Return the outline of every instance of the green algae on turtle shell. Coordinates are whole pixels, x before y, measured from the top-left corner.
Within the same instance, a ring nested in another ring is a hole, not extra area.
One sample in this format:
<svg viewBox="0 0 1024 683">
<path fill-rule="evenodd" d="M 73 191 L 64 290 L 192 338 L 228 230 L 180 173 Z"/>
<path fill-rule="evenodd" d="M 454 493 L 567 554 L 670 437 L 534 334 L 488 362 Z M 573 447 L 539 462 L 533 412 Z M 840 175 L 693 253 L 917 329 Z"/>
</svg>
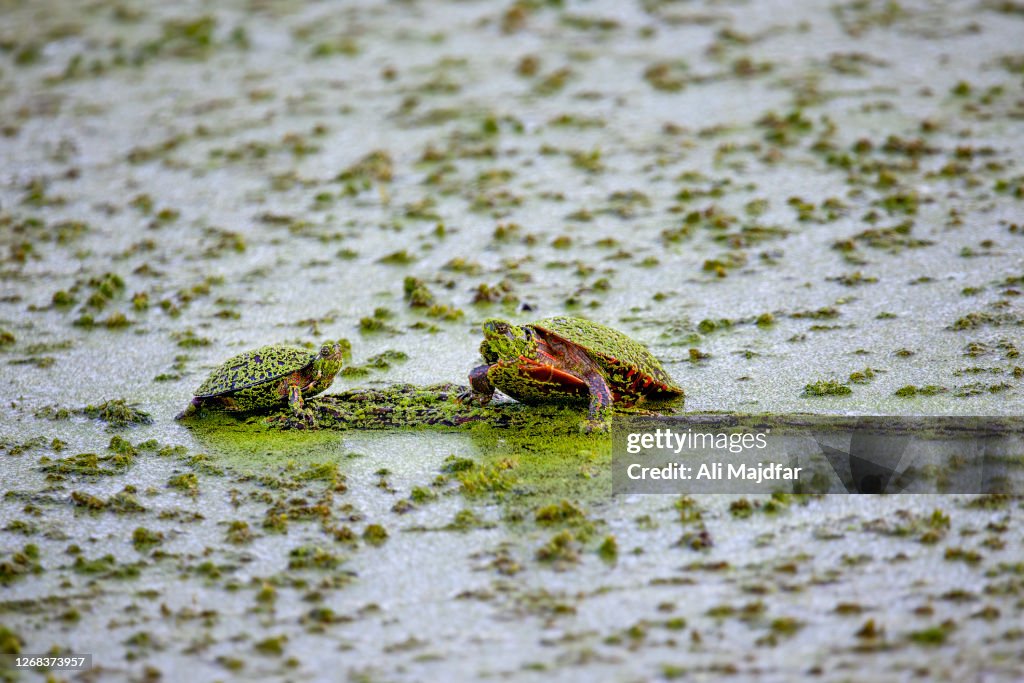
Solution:
<svg viewBox="0 0 1024 683">
<path fill-rule="evenodd" d="M 321 393 L 330 386 L 345 360 L 351 353 L 351 343 L 344 339 L 324 343 L 318 352 L 286 345 L 267 345 L 234 356 L 215 368 L 195 392 L 192 400 L 183 412 L 177 415 L 176 419 L 185 420 L 204 410 L 235 412 L 252 412 L 267 409 L 287 401 L 290 410 L 298 417 L 309 420 L 310 416 L 303 406 L 303 398 Z"/>
<path fill-rule="evenodd" d="M 315 360 L 318 355 L 305 349 L 286 346 L 266 346 L 236 356 L 221 366 L 208 377 L 196 391 L 196 396 L 203 397 L 213 396 L 249 388 L 278 378 L 301 369 Z"/>
<path fill-rule="evenodd" d="M 555 317 L 541 320 L 531 325 L 536 328 L 549 331 L 579 346 L 589 353 L 607 359 L 615 359 L 622 368 L 633 369 L 642 374 L 673 389 L 677 389 L 654 356 L 645 347 L 626 335 L 612 328 L 582 319 L 569 317 Z"/>
</svg>

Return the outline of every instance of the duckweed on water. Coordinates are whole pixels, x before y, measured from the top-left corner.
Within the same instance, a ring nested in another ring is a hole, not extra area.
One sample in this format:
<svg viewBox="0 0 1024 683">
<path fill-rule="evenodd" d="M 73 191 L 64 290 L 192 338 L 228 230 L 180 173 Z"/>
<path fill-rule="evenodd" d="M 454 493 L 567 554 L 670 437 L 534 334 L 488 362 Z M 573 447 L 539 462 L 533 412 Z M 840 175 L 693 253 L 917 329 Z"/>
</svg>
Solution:
<svg viewBox="0 0 1024 683">
<path fill-rule="evenodd" d="M 466 495 L 472 496 L 487 493 L 501 493 L 510 491 L 517 481 L 515 474 L 511 471 L 514 467 L 514 463 L 506 462 L 459 472 L 457 478 L 461 485 L 462 492 Z"/>
<path fill-rule="evenodd" d="M 950 621 L 946 621 L 939 625 L 915 631 L 910 632 L 907 636 L 910 641 L 916 644 L 933 647 L 943 645 L 949 636 L 956 628 L 954 622 Z"/>
<path fill-rule="evenodd" d="M 119 454 L 107 456 L 103 456 L 93 453 L 82 453 L 55 461 L 45 456 L 40 459 L 40 470 L 50 475 L 76 475 L 111 476 L 123 473 L 134 464 L 134 459 L 131 455 Z"/>
<path fill-rule="evenodd" d="M 271 13 L 228 7 L 177 17 L 123 6 L 79 16 L 51 0 L 11 5 L 4 113 L 0 145 L 34 174 L 6 183 L 1 221 L 0 351 L 11 391 L 0 454 L 10 464 L 0 582 L 34 597 L 1 601 L 0 652 L 92 649 L 126 679 L 155 680 L 187 667 L 200 678 L 316 675 L 337 645 L 352 654 L 337 674 L 354 679 L 476 677 L 525 671 L 563 678 L 597 667 L 613 678 L 827 674 L 851 652 L 867 678 L 894 668 L 933 678 L 982 662 L 993 677 L 1016 675 L 1004 653 L 1018 635 L 1012 606 L 984 604 L 1017 592 L 1015 498 L 945 498 L 953 515 L 909 497 L 814 498 L 815 509 L 785 512 L 797 498 L 611 497 L 610 440 L 577 435 L 581 410 L 498 402 L 482 408 L 455 402 L 463 385 L 390 387 L 390 379 L 462 379 L 476 359 L 478 316 L 556 315 L 559 305 L 603 312 L 601 319 L 647 340 L 694 396 L 696 411 L 864 411 L 873 408 L 1014 412 L 1024 371 L 1013 366 L 1020 326 L 1019 222 L 1010 222 L 1022 194 L 1018 140 L 1006 134 L 1021 112 L 1012 87 L 1024 63 L 1014 47 L 1007 3 L 798 3 L 788 27 L 742 3 L 642 2 L 638 8 L 525 1 L 444 7 L 419 2 L 412 18 L 386 3 L 334 12 L 303 3 L 276 3 Z M 286 414 L 218 416 L 186 428 L 166 421 L 203 369 L 274 332 L 356 329 L 362 316 L 361 365 L 345 365 L 372 385 L 309 401 L 320 429 L 306 429 Z M 125 375 L 155 418 L 146 436 L 176 431 L 188 449 L 99 435 L 108 424 L 72 408 L 118 395 Z M 825 362 L 852 397 L 800 398 L 801 368 Z M 164 580 L 172 573 L 184 591 L 241 603 L 237 616 L 182 604 Z M 155 71 L 176 95 L 173 118 L 152 115 L 167 99 L 145 97 Z M 897 386 L 919 381 L 950 389 L 923 400 L 891 396 Z M 873 600 L 832 611 L 837 578 Z M 718 608 L 690 610 L 679 595 L 711 588 Z M 461 624 L 443 644 L 429 634 L 437 614 Z M 496 635 L 488 668 L 475 656 L 481 631 Z M 921 61 L 951 35 L 966 48 Z M 808 51 L 825 26 L 834 55 Z M 871 353 L 873 367 L 843 367 L 844 358 Z M 366 604 L 382 580 L 396 599 Z M 409 565 L 445 571 L 435 587 Z M 178 88 L 201 72 L 210 89 Z M 848 637 L 838 650 L 826 641 L 836 628 Z M 963 622 L 986 627 L 991 638 L 975 638 Z M 145 585 L 111 583 L 146 571 Z M 216 177 L 217 202 L 191 202 L 208 194 Z M 391 273 L 394 287 L 366 287 Z M 832 549 L 809 558 L 808 542 Z M 550 572 L 579 568 L 568 582 Z M 925 572 L 928 585 L 899 580 Z M 965 369 L 962 353 L 985 360 Z M 623 78 L 602 77 L 613 62 Z"/>
<path fill-rule="evenodd" d="M 815 382 L 805 385 L 802 395 L 810 397 L 831 396 L 844 396 L 852 394 L 852 388 L 835 380 L 820 380 Z"/>
<path fill-rule="evenodd" d="M 930 396 L 948 392 L 948 388 L 937 385 L 928 385 L 920 387 L 913 385 L 906 385 L 894 391 L 894 395 L 903 398 L 909 398 L 917 395 Z"/>
<path fill-rule="evenodd" d="M 143 553 L 161 544 L 164 540 L 164 536 L 162 532 L 155 532 L 143 527 L 137 527 L 132 534 L 132 543 L 136 550 Z"/>
<path fill-rule="evenodd" d="M 96 511 L 104 509 L 107 503 L 101 498 L 81 491 L 73 491 L 71 494 L 71 501 L 76 506 Z"/>
<path fill-rule="evenodd" d="M 168 487 L 188 493 L 197 493 L 199 488 L 199 482 L 196 474 L 190 472 L 172 476 L 167 483 Z"/>
<path fill-rule="evenodd" d="M 467 531 L 480 528 L 490 528 L 495 525 L 488 523 L 484 520 L 475 512 L 469 509 L 463 509 L 456 513 L 452 521 L 443 528 L 447 530 L 460 531 Z"/>
<path fill-rule="evenodd" d="M 603 560 L 611 562 L 616 560 L 619 554 L 619 547 L 618 542 L 615 536 L 609 535 L 604 538 L 601 544 L 598 548 L 597 553 Z"/>
<path fill-rule="evenodd" d="M 153 420 L 150 414 L 136 407 L 136 404 L 129 404 L 125 399 L 112 399 L 97 405 L 89 405 L 81 409 L 81 413 L 88 417 L 106 422 L 109 429 L 120 429 L 137 425 L 151 424 Z"/>
<path fill-rule="evenodd" d="M 136 490 L 134 486 L 128 485 L 121 491 L 109 497 L 106 502 L 106 509 L 117 514 L 136 514 L 145 512 L 146 508 L 139 502 L 136 496 Z"/>
<path fill-rule="evenodd" d="M 441 470 L 447 473 L 455 473 L 470 470 L 474 468 L 476 464 L 472 459 L 450 455 L 445 460 Z"/>
<path fill-rule="evenodd" d="M 279 657 L 283 656 L 288 639 L 287 635 L 283 634 L 278 636 L 266 638 L 256 642 L 253 647 L 255 651 L 262 655 Z"/>
<path fill-rule="evenodd" d="M 559 503 L 545 506 L 538 508 L 535 514 L 535 519 L 538 524 L 546 525 L 559 524 L 586 519 L 585 513 L 578 507 L 568 501 L 563 500 Z"/>
<path fill-rule="evenodd" d="M 290 570 L 312 569 L 323 570 L 330 570 L 336 568 L 341 562 L 341 558 L 337 555 L 318 546 L 301 546 L 290 551 L 288 566 Z"/>
<path fill-rule="evenodd" d="M 577 563 L 580 559 L 578 545 L 572 533 L 567 530 L 563 530 L 550 538 L 547 543 L 538 548 L 535 554 L 536 559 L 541 562 L 553 564 L 558 568 L 563 568 L 567 565 Z"/>
<path fill-rule="evenodd" d="M 107 579 L 135 579 L 141 575 L 141 569 L 144 565 L 139 563 L 131 564 L 119 564 L 113 554 L 107 554 L 89 561 L 81 556 L 77 556 L 72 564 L 72 569 L 75 573 Z"/>
<path fill-rule="evenodd" d="M 362 536 L 364 540 L 372 545 L 381 545 L 390 537 L 387 531 L 381 524 L 370 524 L 365 529 Z"/>
<path fill-rule="evenodd" d="M 850 374 L 849 379 L 849 383 L 860 384 L 866 384 L 873 380 L 878 371 L 869 367 L 868 367 L 861 371 L 856 371 Z"/>
<path fill-rule="evenodd" d="M 34 544 L 26 544 L 21 551 L 14 551 L 0 562 L 0 585 L 6 586 L 20 578 L 30 574 L 40 574 L 43 570 L 39 560 L 39 548 Z"/>
</svg>

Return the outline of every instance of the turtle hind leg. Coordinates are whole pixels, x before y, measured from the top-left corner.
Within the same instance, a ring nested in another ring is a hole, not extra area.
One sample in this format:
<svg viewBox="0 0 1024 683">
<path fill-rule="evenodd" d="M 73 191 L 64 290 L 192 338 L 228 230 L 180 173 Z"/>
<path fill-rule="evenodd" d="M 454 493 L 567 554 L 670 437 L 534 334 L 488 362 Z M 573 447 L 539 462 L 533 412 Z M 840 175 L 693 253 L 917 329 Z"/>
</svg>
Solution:
<svg viewBox="0 0 1024 683">
<path fill-rule="evenodd" d="M 195 397 L 186 408 L 186 409 L 177 415 L 176 415 L 175 419 L 179 421 L 187 419 L 197 414 L 202 405 L 202 399 Z"/>
<path fill-rule="evenodd" d="M 303 427 L 316 427 L 316 417 L 312 410 L 306 407 L 302 395 L 302 387 L 297 384 L 291 384 L 288 388 L 288 403 L 293 413 Z"/>
<path fill-rule="evenodd" d="M 469 374 L 469 379 L 470 389 L 460 394 L 458 398 L 460 402 L 467 403 L 474 402 L 480 405 L 486 405 L 492 400 L 495 390 L 488 377 L 488 372 L 492 366 L 486 364 L 475 367 Z"/>
<path fill-rule="evenodd" d="M 612 393 L 604 377 L 599 372 L 593 372 L 585 377 L 590 395 L 590 401 L 587 420 L 581 426 L 581 430 L 586 433 L 602 433 L 610 431 L 610 425 L 612 414 L 613 398 Z"/>
</svg>

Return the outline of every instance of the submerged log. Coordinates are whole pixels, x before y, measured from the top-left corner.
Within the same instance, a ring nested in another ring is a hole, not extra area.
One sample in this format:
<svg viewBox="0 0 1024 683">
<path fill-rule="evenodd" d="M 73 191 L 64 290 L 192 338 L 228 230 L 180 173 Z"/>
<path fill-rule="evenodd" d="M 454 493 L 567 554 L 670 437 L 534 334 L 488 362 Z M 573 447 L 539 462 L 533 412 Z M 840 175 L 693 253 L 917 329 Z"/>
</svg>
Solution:
<svg viewBox="0 0 1024 683">
<path fill-rule="evenodd" d="M 586 404 L 528 406 L 506 399 L 498 399 L 486 406 L 461 403 L 457 398 L 469 389 L 464 385 L 445 383 L 430 385 L 395 384 L 376 388 L 358 388 L 308 399 L 306 406 L 315 419 L 313 424 L 298 418 L 287 406 L 265 417 L 265 424 L 272 429 L 356 430 L 429 427 L 447 430 L 460 430 L 479 426 L 515 430 L 529 430 L 536 433 L 576 433 L 586 414 Z M 675 426 L 711 429 L 770 429 L 783 431 L 844 432 L 864 431 L 893 434 L 907 433 L 930 437 L 982 436 L 1024 432 L 1024 418 L 1008 416 L 996 417 L 952 416 L 867 416 L 800 413 L 784 414 L 759 414 L 724 412 L 684 412 L 682 400 L 666 404 L 641 404 L 639 408 L 616 409 L 616 420 L 639 416 L 659 416 L 675 418 Z"/>
<path fill-rule="evenodd" d="M 265 423 L 273 429 L 318 429 L 325 430 L 380 429 L 411 427 L 429 427 L 457 429 L 483 425 L 496 428 L 532 428 L 543 425 L 546 431 L 577 431 L 587 406 L 557 405 L 526 406 L 510 400 L 496 400 L 486 406 L 463 403 L 457 398 L 470 389 L 464 385 L 446 383 L 425 386 L 408 384 L 400 384 L 377 388 L 358 388 L 339 393 L 323 395 L 306 401 L 306 406 L 315 418 L 315 424 L 311 425 L 296 416 L 286 407 L 268 416 Z"/>
</svg>

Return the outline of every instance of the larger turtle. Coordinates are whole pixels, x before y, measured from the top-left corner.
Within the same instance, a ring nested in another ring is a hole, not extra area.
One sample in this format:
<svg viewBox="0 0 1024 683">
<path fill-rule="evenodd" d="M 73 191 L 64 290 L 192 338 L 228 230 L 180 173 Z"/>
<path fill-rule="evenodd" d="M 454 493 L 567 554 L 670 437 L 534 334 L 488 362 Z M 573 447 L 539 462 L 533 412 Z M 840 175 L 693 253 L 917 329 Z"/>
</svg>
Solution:
<svg viewBox="0 0 1024 683">
<path fill-rule="evenodd" d="M 497 388 L 515 400 L 528 404 L 555 402 L 589 402 L 588 418 L 583 427 L 584 431 L 607 431 L 614 403 L 629 406 L 643 399 L 666 400 L 682 397 L 685 392 L 674 383 L 657 359 L 642 345 L 621 332 L 601 324 L 575 317 L 553 317 L 518 326 L 504 320 L 489 319 L 481 325 L 485 338 L 479 347 L 486 364 L 474 368 L 469 375 L 471 390 L 462 398 L 484 404 L 490 402 Z"/>
<path fill-rule="evenodd" d="M 243 412 L 264 410 L 287 402 L 297 416 L 308 422 L 313 422 L 313 416 L 304 405 L 304 399 L 319 394 L 328 388 L 350 353 L 350 344 L 346 339 L 324 343 L 318 352 L 285 345 L 264 346 L 235 356 L 214 369 L 196 392 L 190 404 L 176 419 L 180 420 L 191 416 L 202 408 L 234 412 Z"/>
</svg>

